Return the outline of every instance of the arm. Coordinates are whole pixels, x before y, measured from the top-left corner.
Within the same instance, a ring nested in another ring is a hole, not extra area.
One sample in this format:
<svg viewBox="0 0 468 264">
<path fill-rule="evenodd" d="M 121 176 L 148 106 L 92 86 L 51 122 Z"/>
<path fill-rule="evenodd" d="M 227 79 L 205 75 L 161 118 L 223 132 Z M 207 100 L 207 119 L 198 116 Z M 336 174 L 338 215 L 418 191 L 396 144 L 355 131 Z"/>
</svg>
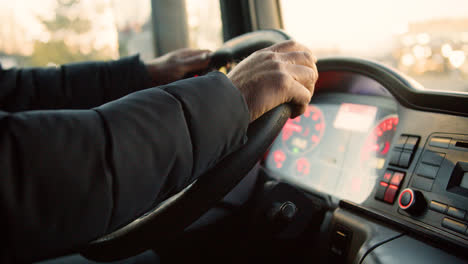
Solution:
<svg viewBox="0 0 468 264">
<path fill-rule="evenodd" d="M 132 56 L 115 61 L 107 62 L 90 62 L 69 64 L 58 67 L 17 69 L 4 70 L 0 69 L 0 110 L 10 112 L 45 109 L 85 109 L 98 106 L 121 97 L 138 90 L 149 87 L 152 82 L 145 65 L 139 60 L 138 56 Z"/>
<path fill-rule="evenodd" d="M 249 120 L 249 112 L 241 94 L 223 74 L 213 73 L 206 76 L 177 82 L 158 89 L 154 88 L 138 92 L 91 110 L 34 111 L 19 113 L 0 112 L 0 169 L 2 176 L 0 183 L 0 204 L 1 218 L 5 223 L 8 249 L 2 255 L 8 254 L 11 260 L 29 261 L 59 254 L 65 250 L 82 245 L 131 221 L 188 184 L 225 155 L 239 147 L 243 143 Z"/>
</svg>

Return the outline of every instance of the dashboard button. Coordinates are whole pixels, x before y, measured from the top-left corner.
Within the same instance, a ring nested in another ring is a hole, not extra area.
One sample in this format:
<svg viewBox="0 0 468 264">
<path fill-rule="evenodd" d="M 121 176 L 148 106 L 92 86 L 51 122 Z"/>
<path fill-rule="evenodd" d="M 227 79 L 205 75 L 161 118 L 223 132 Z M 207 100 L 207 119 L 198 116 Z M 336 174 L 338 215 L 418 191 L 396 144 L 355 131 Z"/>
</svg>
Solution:
<svg viewBox="0 0 468 264">
<path fill-rule="evenodd" d="M 419 137 L 417 136 L 408 136 L 408 138 L 404 146 L 404 150 L 414 151 L 416 149 L 419 139 Z"/>
<path fill-rule="evenodd" d="M 467 225 L 457 221 L 453 220 L 449 218 L 444 218 L 442 222 L 442 226 L 449 229 L 454 231 L 460 233 L 464 234 L 467 229 Z"/>
<path fill-rule="evenodd" d="M 375 196 L 375 200 L 376 199 L 384 201 L 384 198 L 386 190 L 388 186 L 388 183 L 382 182 L 380 182 L 377 189 Z"/>
<path fill-rule="evenodd" d="M 430 146 L 442 148 L 448 148 L 451 140 L 451 138 L 435 137 L 434 137 L 430 140 L 429 144 Z"/>
<path fill-rule="evenodd" d="M 387 183 L 389 183 L 392 177 L 393 173 L 393 171 L 389 170 L 385 171 L 385 172 L 381 178 L 381 181 Z"/>
<path fill-rule="evenodd" d="M 394 149 L 391 153 L 390 159 L 390 163 L 391 165 L 395 165 L 398 166 L 399 164 L 399 162 L 400 156 L 402 152 L 400 150 Z"/>
<path fill-rule="evenodd" d="M 406 142 L 408 138 L 408 136 L 404 135 L 402 135 L 402 137 L 401 135 L 395 145 L 395 148 L 403 149 Z"/>
<path fill-rule="evenodd" d="M 422 162 L 428 164 L 439 166 L 441 165 L 445 157 L 445 154 L 443 153 L 435 152 L 427 150 L 428 151 L 425 151 L 422 157 Z"/>
<path fill-rule="evenodd" d="M 457 218 L 461 220 L 464 220 L 465 214 L 466 216 L 466 211 L 464 210 L 453 207 L 449 207 L 447 213 L 447 215 L 451 216 L 455 218 Z"/>
<path fill-rule="evenodd" d="M 398 186 L 392 185 L 390 184 L 387 189 L 384 196 L 384 201 L 388 203 L 393 204 L 397 193 L 398 191 Z"/>
<path fill-rule="evenodd" d="M 429 209 L 440 213 L 445 214 L 447 210 L 448 206 L 445 204 L 435 201 L 431 201 L 431 203 L 429 205 Z"/>
<path fill-rule="evenodd" d="M 439 169 L 439 167 L 426 164 L 420 163 L 418 167 L 417 174 L 421 176 L 427 177 L 433 179 L 435 179 L 438 171 Z"/>
<path fill-rule="evenodd" d="M 406 168 L 410 167 L 409 166 L 412 155 L 412 154 L 413 153 L 404 151 L 405 152 L 402 152 L 400 157 L 398 165 L 401 167 Z"/>
<path fill-rule="evenodd" d="M 434 180 L 423 177 L 418 176 L 414 176 L 413 178 L 412 187 L 422 190 L 429 191 L 433 190 L 432 189 L 433 184 Z"/>
<path fill-rule="evenodd" d="M 394 185 L 398 187 L 399 187 L 405 175 L 404 173 L 400 172 L 395 172 L 394 171 L 393 176 L 391 179 L 390 184 Z"/>
</svg>

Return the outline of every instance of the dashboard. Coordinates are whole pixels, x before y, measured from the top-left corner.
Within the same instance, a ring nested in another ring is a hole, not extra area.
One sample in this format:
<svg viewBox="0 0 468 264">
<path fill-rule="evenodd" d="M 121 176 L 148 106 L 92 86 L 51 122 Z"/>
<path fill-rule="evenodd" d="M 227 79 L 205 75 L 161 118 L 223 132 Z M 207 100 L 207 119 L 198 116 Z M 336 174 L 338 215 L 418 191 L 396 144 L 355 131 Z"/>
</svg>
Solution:
<svg viewBox="0 0 468 264">
<path fill-rule="evenodd" d="M 466 256 L 468 245 L 468 125 L 468 94 L 438 93 L 421 90 L 417 84 L 388 68 L 368 62 L 341 59 L 319 62 L 320 78 L 316 85 L 315 94 L 307 110 L 302 116 L 288 120 L 262 161 L 262 168 L 269 176 L 288 183 L 315 195 L 330 197 L 337 207 L 381 221 L 400 230 L 442 245 L 446 245 L 458 255 Z M 335 221 L 331 230 L 341 234 L 361 233 L 373 237 L 355 221 L 346 221 L 342 217 Z M 359 247 L 351 245 L 355 249 L 357 254 Z"/>
</svg>

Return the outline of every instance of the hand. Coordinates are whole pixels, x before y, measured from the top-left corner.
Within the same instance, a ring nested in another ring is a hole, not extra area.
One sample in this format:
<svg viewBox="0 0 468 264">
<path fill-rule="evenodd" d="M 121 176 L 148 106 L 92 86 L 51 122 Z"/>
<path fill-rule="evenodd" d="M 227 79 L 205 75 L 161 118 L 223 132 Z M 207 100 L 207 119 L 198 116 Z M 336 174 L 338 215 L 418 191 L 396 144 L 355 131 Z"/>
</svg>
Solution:
<svg viewBox="0 0 468 264">
<path fill-rule="evenodd" d="M 315 64 L 317 60 L 308 48 L 294 41 L 286 41 L 258 51 L 249 56 L 236 66 L 228 75 L 233 84 L 240 90 L 244 97 L 250 112 L 250 120 L 253 121 L 268 111 L 281 104 L 289 102 L 293 104 L 294 107 L 292 115 L 293 118 L 303 113 L 310 101 L 314 91 L 315 83 L 318 78 L 318 72 Z"/>
<path fill-rule="evenodd" d="M 181 79 L 189 73 L 205 70 L 208 67 L 210 60 L 209 54 L 212 52 L 208 50 L 182 49 L 178 49 L 148 62 L 146 64 L 147 69 L 153 81 L 152 85 L 157 86 L 167 84 Z"/>
</svg>

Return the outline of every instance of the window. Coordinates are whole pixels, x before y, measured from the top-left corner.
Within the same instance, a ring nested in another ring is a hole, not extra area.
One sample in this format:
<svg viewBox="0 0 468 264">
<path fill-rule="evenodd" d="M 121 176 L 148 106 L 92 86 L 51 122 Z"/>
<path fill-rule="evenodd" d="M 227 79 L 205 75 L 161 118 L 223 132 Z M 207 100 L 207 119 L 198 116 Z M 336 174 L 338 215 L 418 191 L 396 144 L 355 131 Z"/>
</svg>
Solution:
<svg viewBox="0 0 468 264">
<path fill-rule="evenodd" d="M 384 1 L 366 0 L 344 1 L 337 0 L 321 1 L 299 0 L 281 0 L 284 26 L 286 31 L 299 41 L 307 45 L 316 52 L 317 57 L 336 56 L 355 56 L 375 60 L 398 69 L 421 83 L 426 89 L 443 90 L 468 91 L 468 0 L 416 0 L 412 1 L 400 0 Z"/>
<path fill-rule="evenodd" d="M 0 62 L 3 68 L 17 67 L 58 65 L 73 62 L 93 60 L 108 60 L 139 53 L 143 60 L 154 58 L 154 45 L 151 15 L 151 0 L 15 0 L 13 1 L 0 1 Z M 186 0 L 188 26 L 190 47 L 215 50 L 222 45 L 222 27 L 219 0 Z"/>
<path fill-rule="evenodd" d="M 54 65 L 77 61 L 114 59 L 118 57 L 118 37 L 110 1 L 46 0 L 41 1 L 25 0 L 17 0 L 0 2 L 0 59 L 4 68 L 19 66 L 39 66 Z"/>
<path fill-rule="evenodd" d="M 188 26 L 190 46 L 191 48 L 195 48 L 216 50 L 223 44 L 222 23 L 219 0 L 186 0 L 186 4 L 188 20 Z"/>
</svg>

